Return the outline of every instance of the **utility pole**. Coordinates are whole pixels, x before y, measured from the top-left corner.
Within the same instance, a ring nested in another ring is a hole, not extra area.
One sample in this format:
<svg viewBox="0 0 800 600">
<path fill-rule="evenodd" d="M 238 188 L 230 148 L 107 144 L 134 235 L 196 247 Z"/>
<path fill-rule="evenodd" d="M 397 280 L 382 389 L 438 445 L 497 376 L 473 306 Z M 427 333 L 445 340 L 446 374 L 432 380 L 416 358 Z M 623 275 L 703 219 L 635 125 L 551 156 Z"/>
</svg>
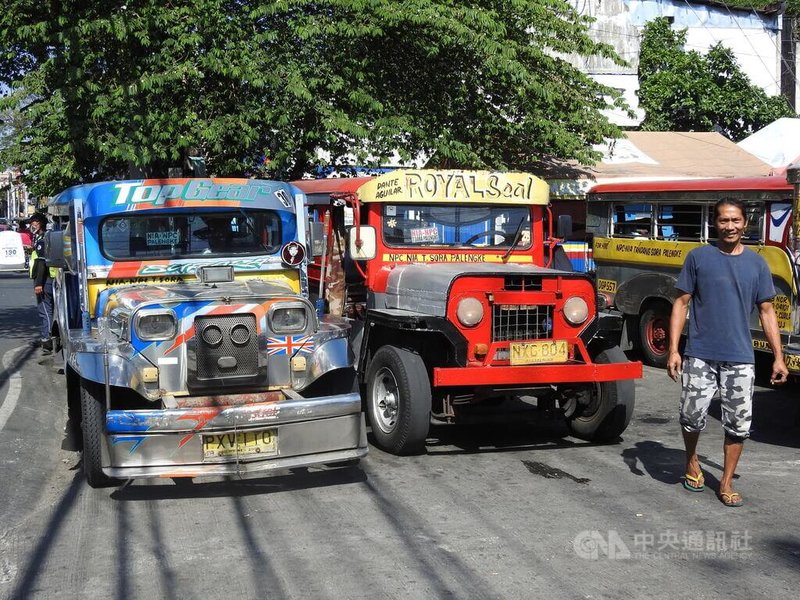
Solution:
<svg viewBox="0 0 800 600">
<path fill-rule="evenodd" d="M 784 13 L 782 19 L 781 44 L 781 95 L 785 97 L 794 111 L 798 111 L 797 100 L 797 43 L 796 36 L 798 21 L 798 17 Z"/>
</svg>

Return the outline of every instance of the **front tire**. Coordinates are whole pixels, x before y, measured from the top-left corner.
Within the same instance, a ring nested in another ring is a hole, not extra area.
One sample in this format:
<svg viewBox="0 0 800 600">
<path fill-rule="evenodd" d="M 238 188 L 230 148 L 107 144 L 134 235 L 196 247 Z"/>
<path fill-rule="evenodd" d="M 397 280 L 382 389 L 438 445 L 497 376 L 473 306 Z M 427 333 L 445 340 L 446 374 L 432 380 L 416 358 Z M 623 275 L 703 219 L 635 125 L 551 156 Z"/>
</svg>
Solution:
<svg viewBox="0 0 800 600">
<path fill-rule="evenodd" d="M 575 437 L 594 442 L 607 442 L 615 440 L 624 432 L 630 422 L 633 413 L 635 401 L 635 385 L 633 380 L 622 380 L 596 383 L 588 405 L 582 405 L 577 408 L 575 414 L 568 422 L 570 430 Z M 627 362 L 627 358 L 620 348 L 615 346 L 599 353 L 595 358 L 595 363 L 604 364 Z"/>
<path fill-rule="evenodd" d="M 430 423 L 431 399 L 430 380 L 423 360 L 419 355 L 409 350 L 392 346 L 383 346 L 374 354 L 366 374 L 366 394 L 367 412 L 375 444 L 383 450 L 398 455 L 421 453 L 424 449 Z"/>
<path fill-rule="evenodd" d="M 102 470 L 102 446 L 105 442 L 105 421 L 106 411 L 102 387 L 95 383 L 82 378 L 80 382 L 81 402 L 81 423 L 83 434 L 83 441 L 82 462 L 84 474 L 89 485 L 94 488 L 100 488 L 116 485 L 120 482 L 104 474 Z"/>
</svg>

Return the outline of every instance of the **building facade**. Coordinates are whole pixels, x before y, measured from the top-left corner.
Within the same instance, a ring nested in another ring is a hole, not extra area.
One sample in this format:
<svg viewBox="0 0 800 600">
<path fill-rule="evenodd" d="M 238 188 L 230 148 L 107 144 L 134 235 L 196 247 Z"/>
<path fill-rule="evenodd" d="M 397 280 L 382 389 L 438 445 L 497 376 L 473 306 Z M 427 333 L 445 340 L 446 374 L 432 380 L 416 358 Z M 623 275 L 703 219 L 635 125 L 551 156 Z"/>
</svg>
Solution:
<svg viewBox="0 0 800 600">
<path fill-rule="evenodd" d="M 742 69 L 752 82 L 770 95 L 780 94 L 783 88 L 785 93 L 787 77 L 796 89 L 796 52 L 788 60 L 781 50 L 782 42 L 783 16 L 780 11 L 781 3 L 777 2 L 769 8 L 743 10 L 730 7 L 721 2 L 690 0 L 568 0 L 580 13 L 597 19 L 590 27 L 593 39 L 612 45 L 628 65 L 620 66 L 600 58 L 574 58 L 575 64 L 598 81 L 621 91 L 637 115 L 633 119 L 620 112 L 613 112 L 612 121 L 623 126 L 637 126 L 644 116 L 638 105 L 638 64 L 641 38 L 645 24 L 659 17 L 668 17 L 674 29 L 687 31 L 686 51 L 694 50 L 704 54 L 717 43 L 721 43 L 733 51 Z M 795 93 L 794 109 L 798 109 Z"/>
</svg>

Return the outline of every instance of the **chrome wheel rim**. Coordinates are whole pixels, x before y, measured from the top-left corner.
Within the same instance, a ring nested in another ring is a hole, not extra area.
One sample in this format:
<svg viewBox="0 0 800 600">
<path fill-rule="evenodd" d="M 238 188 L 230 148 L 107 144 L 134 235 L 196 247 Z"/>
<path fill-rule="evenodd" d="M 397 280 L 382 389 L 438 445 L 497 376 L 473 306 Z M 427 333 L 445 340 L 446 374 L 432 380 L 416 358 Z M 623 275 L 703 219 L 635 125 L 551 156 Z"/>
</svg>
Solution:
<svg viewBox="0 0 800 600">
<path fill-rule="evenodd" d="M 383 433 L 391 433 L 395 428 L 397 423 L 399 402 L 399 389 L 395 376 L 389 368 L 383 367 L 377 372 L 372 390 L 371 401 L 375 423 Z"/>
</svg>

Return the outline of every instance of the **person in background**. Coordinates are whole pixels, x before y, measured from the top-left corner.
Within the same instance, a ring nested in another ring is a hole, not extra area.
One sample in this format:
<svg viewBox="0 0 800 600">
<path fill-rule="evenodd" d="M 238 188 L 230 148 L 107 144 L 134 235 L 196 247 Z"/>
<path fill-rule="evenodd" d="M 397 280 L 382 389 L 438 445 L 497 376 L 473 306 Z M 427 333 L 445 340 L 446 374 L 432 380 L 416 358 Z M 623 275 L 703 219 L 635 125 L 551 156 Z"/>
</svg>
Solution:
<svg viewBox="0 0 800 600">
<path fill-rule="evenodd" d="M 33 249 L 30 259 L 30 275 L 34 282 L 34 288 L 40 321 L 40 342 L 43 354 L 52 354 L 53 345 L 50 333 L 54 311 L 52 279 L 44 255 L 44 236 L 47 224 L 47 217 L 40 213 L 36 213 L 29 220 Z"/>
<path fill-rule="evenodd" d="M 32 238 L 30 230 L 27 221 L 20 221 L 17 231 L 20 235 L 22 241 L 23 247 L 28 248 L 32 247 Z"/>
<path fill-rule="evenodd" d="M 29 229 L 27 219 L 19 222 L 18 232 L 20 236 L 25 256 L 25 268 L 30 269 L 30 258 L 32 251 L 32 237 Z"/>
<path fill-rule="evenodd" d="M 745 440 L 750 434 L 755 374 L 754 354 L 749 324 L 751 312 L 757 308 L 765 338 L 774 356 L 770 384 L 777 385 L 787 382 L 788 371 L 784 361 L 779 328 L 772 301 L 776 293 L 768 265 L 760 255 L 745 247 L 741 240 L 747 225 L 745 206 L 739 199 L 723 198 L 715 204 L 713 212 L 718 244 L 701 246 L 689 252 L 675 286 L 678 294 L 674 303 L 670 321 L 670 346 L 667 366 L 669 377 L 682 382 L 680 420 L 686 452 L 686 472 L 683 485 L 688 491 L 699 492 L 704 489 L 704 479 L 696 449 L 700 434 L 705 427 L 710 401 L 719 393 L 725 439 L 723 449 L 724 463 L 717 496 L 725 506 L 734 507 L 743 505 L 742 494 L 733 490 L 732 483 Z M 683 360 L 679 352 L 679 344 L 691 300 L 691 315 Z"/>
</svg>

